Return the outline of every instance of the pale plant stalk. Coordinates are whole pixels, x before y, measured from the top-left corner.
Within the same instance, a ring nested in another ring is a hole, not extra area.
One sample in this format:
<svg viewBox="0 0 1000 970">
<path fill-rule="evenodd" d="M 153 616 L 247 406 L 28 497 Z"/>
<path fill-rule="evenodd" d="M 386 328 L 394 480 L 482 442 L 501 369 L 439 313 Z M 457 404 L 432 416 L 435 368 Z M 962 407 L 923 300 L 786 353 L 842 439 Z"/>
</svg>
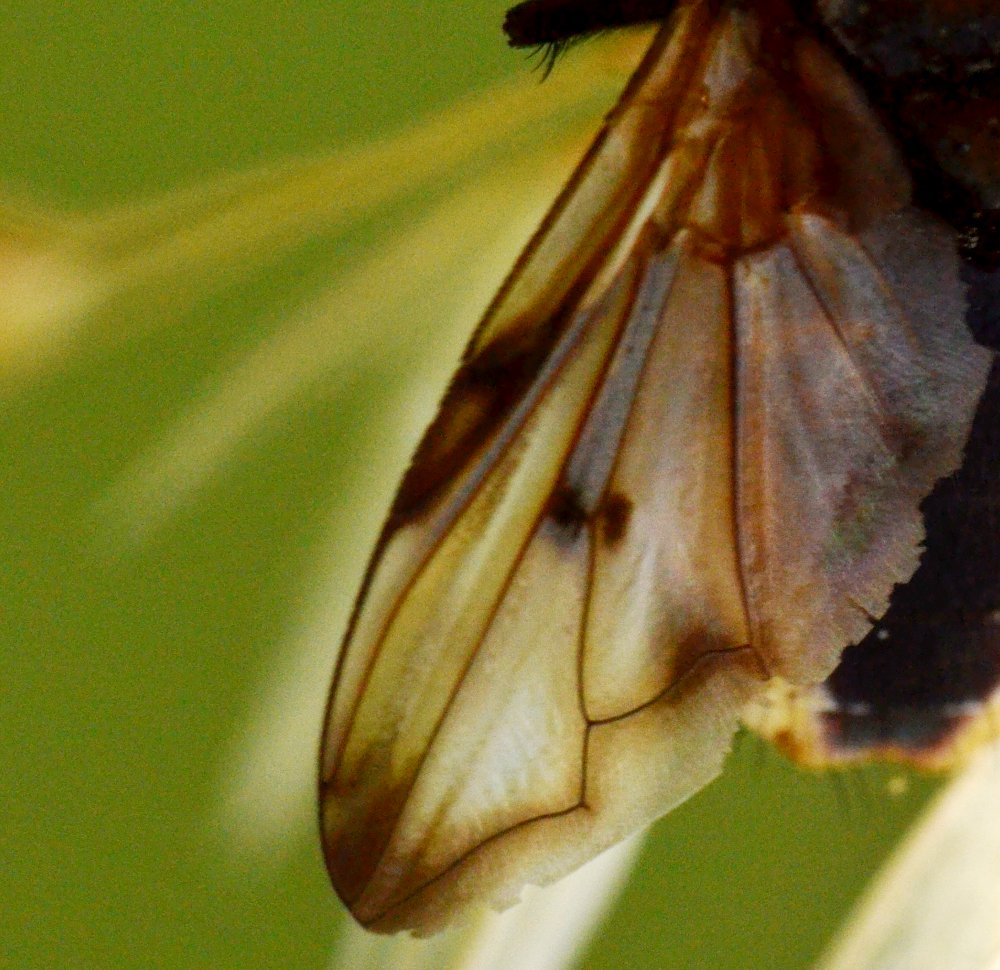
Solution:
<svg viewBox="0 0 1000 970">
<path fill-rule="evenodd" d="M 0 201 L 0 377 L 31 376 L 72 350 L 77 340 L 121 339 L 130 333 L 101 334 L 89 323 L 103 309 L 131 298 L 140 300 L 130 318 L 136 331 L 150 324 L 148 306 L 164 300 L 178 311 L 234 276 L 244 276 L 308 240 L 340 231 L 398 198 L 413 193 L 485 158 L 499 145 L 558 119 L 586 127 L 612 96 L 642 43 L 632 35 L 615 44 L 596 47 L 553 77 L 541 94 L 535 79 L 522 77 L 494 88 L 487 98 L 478 93 L 387 140 L 317 159 L 296 160 L 222 178 L 151 201 L 90 215 L 53 214 L 13 200 Z"/>
<path fill-rule="evenodd" d="M 943 790 L 869 888 L 817 970 L 1000 970 L 1000 740 L 980 748 L 966 769 Z"/>
</svg>

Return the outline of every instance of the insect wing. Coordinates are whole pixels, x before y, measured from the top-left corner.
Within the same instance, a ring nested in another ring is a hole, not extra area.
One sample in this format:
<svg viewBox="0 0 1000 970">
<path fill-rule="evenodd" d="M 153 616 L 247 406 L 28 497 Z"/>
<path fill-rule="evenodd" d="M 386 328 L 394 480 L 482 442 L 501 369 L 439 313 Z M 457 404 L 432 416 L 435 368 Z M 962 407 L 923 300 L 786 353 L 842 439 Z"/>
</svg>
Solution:
<svg viewBox="0 0 1000 970">
<path fill-rule="evenodd" d="M 962 297 L 950 234 L 907 207 L 907 178 L 862 98 L 807 34 L 733 5 L 691 0 L 660 34 L 593 148 L 487 314 L 401 488 L 374 557 L 339 661 L 324 738 L 321 785 L 324 844 L 333 884 L 359 921 L 375 929 L 434 931 L 474 899 L 508 906 L 525 882 L 548 883 L 674 806 L 716 775 L 743 710 L 773 674 L 798 684 L 822 681 L 850 639 L 861 637 L 916 565 L 921 530 L 918 506 L 936 479 L 955 468 L 989 360 L 962 329 Z M 907 292 L 928 276 L 939 286 L 930 308 L 913 304 Z M 902 232 L 907 240 L 905 259 L 893 250 Z"/>
</svg>

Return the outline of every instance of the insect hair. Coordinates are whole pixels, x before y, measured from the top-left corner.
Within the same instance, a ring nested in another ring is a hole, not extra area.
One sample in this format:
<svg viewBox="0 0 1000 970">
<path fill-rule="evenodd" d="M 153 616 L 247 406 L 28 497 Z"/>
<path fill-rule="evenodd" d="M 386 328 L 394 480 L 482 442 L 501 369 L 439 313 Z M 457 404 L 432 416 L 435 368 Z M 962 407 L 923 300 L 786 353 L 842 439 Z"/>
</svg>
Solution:
<svg viewBox="0 0 1000 970">
<path fill-rule="evenodd" d="M 617 28 L 662 20 L 674 7 L 674 0 L 527 0 L 508 10 L 503 27 L 511 46 L 517 48 L 531 48 L 540 59 L 540 65 L 545 76 L 549 74 L 556 62 L 570 47 L 583 40 Z"/>
<path fill-rule="evenodd" d="M 537 45 L 530 50 L 529 58 L 535 62 L 535 68 L 541 73 L 542 81 L 549 77 L 558 62 L 568 50 L 583 42 L 609 32 L 605 30 L 601 30 L 560 40 L 556 40 Z"/>
</svg>

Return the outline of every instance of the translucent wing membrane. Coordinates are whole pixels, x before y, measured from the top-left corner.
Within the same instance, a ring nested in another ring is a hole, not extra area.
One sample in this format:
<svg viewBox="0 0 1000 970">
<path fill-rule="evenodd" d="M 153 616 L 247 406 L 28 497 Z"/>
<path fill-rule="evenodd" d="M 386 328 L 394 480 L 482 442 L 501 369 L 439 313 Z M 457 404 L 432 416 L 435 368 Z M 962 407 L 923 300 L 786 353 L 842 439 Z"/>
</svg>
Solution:
<svg viewBox="0 0 1000 970">
<path fill-rule="evenodd" d="M 368 573 L 339 664 L 325 732 L 321 777 L 324 842 L 333 883 L 358 920 L 374 929 L 434 931 L 474 899 L 508 906 L 526 882 L 547 883 L 671 808 L 716 775 L 744 709 L 775 675 L 799 685 L 819 682 L 886 607 L 893 585 L 913 573 L 922 536 L 918 505 L 937 479 L 956 467 L 989 361 L 964 331 L 962 296 L 949 233 L 908 207 L 906 176 L 861 97 L 840 70 L 775 2 L 765 15 L 717 0 L 690 0 L 661 32 L 600 137 L 491 307 L 401 487 Z M 924 306 L 909 295 L 933 279 L 935 297 Z"/>
</svg>

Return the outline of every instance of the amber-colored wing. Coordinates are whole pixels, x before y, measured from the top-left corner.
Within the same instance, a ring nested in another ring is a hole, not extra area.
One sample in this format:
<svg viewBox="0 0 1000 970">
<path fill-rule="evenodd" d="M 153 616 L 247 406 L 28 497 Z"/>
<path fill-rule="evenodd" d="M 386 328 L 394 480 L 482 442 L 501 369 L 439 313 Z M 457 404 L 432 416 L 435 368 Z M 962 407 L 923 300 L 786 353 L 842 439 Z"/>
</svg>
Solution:
<svg viewBox="0 0 1000 970">
<path fill-rule="evenodd" d="M 907 181 L 890 145 L 837 65 L 790 19 L 774 23 L 718 0 L 690 0 L 661 33 L 597 142 L 493 304 L 406 476 L 368 573 L 338 666 L 324 738 L 321 779 L 323 837 L 333 883 L 358 920 L 375 929 L 433 931 L 475 899 L 500 907 L 515 901 L 524 882 L 550 882 L 688 797 L 717 774 L 743 708 L 774 674 L 799 684 L 821 681 L 916 566 L 921 531 L 918 504 L 937 478 L 956 467 L 987 364 L 962 327 L 962 299 L 949 234 L 907 207 Z"/>
</svg>

